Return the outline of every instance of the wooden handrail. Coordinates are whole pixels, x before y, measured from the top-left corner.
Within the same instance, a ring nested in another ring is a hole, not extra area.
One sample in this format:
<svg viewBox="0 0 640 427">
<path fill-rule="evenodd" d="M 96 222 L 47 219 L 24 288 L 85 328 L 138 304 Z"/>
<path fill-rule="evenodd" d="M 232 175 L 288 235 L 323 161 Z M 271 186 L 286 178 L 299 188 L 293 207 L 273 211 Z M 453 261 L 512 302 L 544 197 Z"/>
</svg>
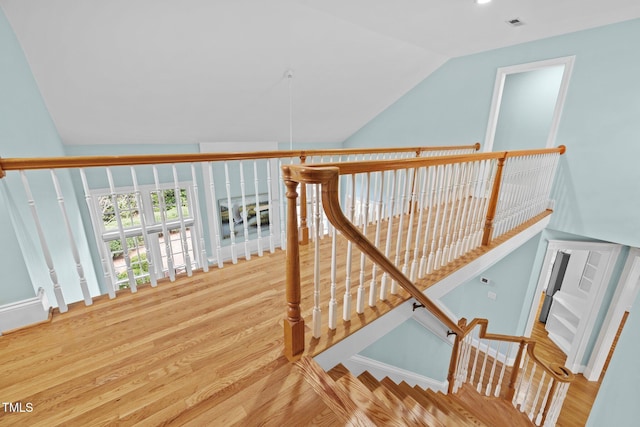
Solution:
<svg viewBox="0 0 640 427">
<path fill-rule="evenodd" d="M 280 158 L 297 158 L 313 156 L 345 155 L 367 153 L 424 152 L 430 151 L 464 149 L 477 149 L 481 146 L 477 143 L 472 145 L 426 147 L 400 147 L 365 149 L 327 149 L 305 150 L 276 150 L 253 152 L 188 153 L 172 154 L 105 156 L 72 156 L 43 158 L 39 157 L 27 158 L 0 158 L 0 179 L 4 176 L 5 172 L 11 170 L 24 170 L 96 167 L 144 165 L 219 161 L 232 160 L 246 160 Z"/>
<path fill-rule="evenodd" d="M 329 222 L 408 292 L 414 298 L 428 309 L 454 333 L 461 335 L 462 329 L 443 312 L 440 308 L 421 292 L 405 274 L 394 264 L 348 220 L 342 212 L 338 195 L 339 179 L 340 175 L 354 175 L 362 173 L 389 171 L 474 162 L 486 160 L 496 160 L 502 164 L 507 157 L 531 156 L 540 154 L 565 153 L 565 147 L 561 146 L 557 148 L 537 150 L 523 150 L 515 152 L 480 153 L 464 155 L 455 155 L 387 160 L 375 160 L 311 164 L 287 165 L 282 168 L 285 181 L 305 184 L 322 184 L 322 203 Z M 490 197 L 494 204 L 492 211 L 494 215 L 498 197 L 496 193 L 499 189 L 500 175 L 494 178 L 493 193 Z M 291 275 L 286 287 L 300 287 L 300 279 Z M 289 358 L 294 358 L 295 354 L 289 354 Z M 507 340 L 507 336 L 501 337 L 495 336 Z M 520 339 L 514 336 L 514 342 Z M 304 348 L 298 347 L 301 353 Z M 292 252 L 291 256 L 298 256 Z"/>
<path fill-rule="evenodd" d="M 463 333 L 462 329 L 454 322 L 432 301 L 419 290 L 408 277 L 404 274 L 372 243 L 345 217 L 340 207 L 338 191 L 340 170 L 335 166 L 323 167 L 313 167 L 297 165 L 291 165 L 282 168 L 286 182 L 293 181 L 310 184 L 322 184 L 322 201 L 327 217 L 331 224 L 364 253 L 384 271 L 400 284 L 405 290 L 455 333 Z M 291 286 L 300 287 L 299 278 L 297 283 L 287 283 L 287 287 Z"/>
<path fill-rule="evenodd" d="M 574 377 L 570 370 L 554 362 L 548 363 L 540 359 L 535 353 L 535 347 L 537 342 L 533 339 L 521 336 L 515 336 L 499 334 L 487 333 L 488 323 L 488 319 L 480 318 L 476 318 L 466 325 L 466 319 L 461 319 L 461 327 L 464 332 L 456 337 L 456 341 L 461 340 L 473 330 L 476 326 L 480 327 L 478 339 L 482 339 L 520 343 L 520 350 L 518 355 L 514 364 L 514 371 L 512 375 L 512 383 L 518 374 L 522 350 L 526 344 L 527 352 L 531 360 L 544 370 L 556 381 L 561 382 L 569 382 L 573 381 Z M 508 399 L 513 397 L 513 385 L 510 382 Z"/>
<path fill-rule="evenodd" d="M 424 157 L 390 160 L 374 160 L 351 162 L 340 162 L 316 164 L 306 164 L 310 168 L 315 168 L 334 167 L 338 169 L 339 175 L 349 175 L 370 172 L 378 172 L 444 165 L 494 159 L 502 159 L 540 154 L 564 153 L 566 149 L 563 145 L 556 148 L 532 150 L 522 150 L 509 152 L 505 151 L 500 152 L 478 153 L 462 155 L 451 155 L 431 157 Z"/>
</svg>

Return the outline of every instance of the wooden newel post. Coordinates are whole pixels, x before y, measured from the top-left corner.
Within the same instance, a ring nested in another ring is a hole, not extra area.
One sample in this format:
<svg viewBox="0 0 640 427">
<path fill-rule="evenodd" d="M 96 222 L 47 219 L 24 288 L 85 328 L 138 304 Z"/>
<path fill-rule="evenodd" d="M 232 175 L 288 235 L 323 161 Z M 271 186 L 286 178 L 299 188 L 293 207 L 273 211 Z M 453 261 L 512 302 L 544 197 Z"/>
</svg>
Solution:
<svg viewBox="0 0 640 427">
<path fill-rule="evenodd" d="M 493 184 L 492 191 L 489 202 L 483 235 L 482 240 L 482 245 L 485 246 L 489 244 L 493 230 L 493 221 L 495 217 L 499 196 L 502 173 L 506 156 L 498 159 L 496 175 Z"/>
<path fill-rule="evenodd" d="M 306 184 L 302 184 L 300 188 L 300 221 L 299 236 L 301 245 L 307 245 L 309 241 L 309 230 L 307 220 L 307 197 Z M 300 163 L 305 165 L 306 161 L 306 155 L 302 154 L 300 157 Z"/>
<path fill-rule="evenodd" d="M 287 315 L 284 321 L 284 333 L 285 355 L 291 361 L 296 360 L 301 356 L 304 350 L 304 321 L 301 316 L 300 303 L 301 299 L 300 276 L 299 249 L 297 219 L 297 194 L 296 190 L 298 183 L 289 178 L 290 170 L 284 166 L 283 171 L 285 181 L 287 202 L 287 243 L 286 266 L 286 287 Z"/>
</svg>

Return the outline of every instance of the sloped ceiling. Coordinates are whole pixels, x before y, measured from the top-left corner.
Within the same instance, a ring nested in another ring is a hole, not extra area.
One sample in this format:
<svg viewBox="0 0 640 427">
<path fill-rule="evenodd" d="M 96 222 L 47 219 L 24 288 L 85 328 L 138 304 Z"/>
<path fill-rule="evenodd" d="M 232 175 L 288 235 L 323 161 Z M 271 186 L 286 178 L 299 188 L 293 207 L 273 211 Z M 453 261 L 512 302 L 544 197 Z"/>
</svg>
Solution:
<svg viewBox="0 0 640 427">
<path fill-rule="evenodd" d="M 138 0 L 0 0 L 0 4 L 21 45 L 64 144 L 194 143 L 198 142 L 275 141 L 320 142 L 342 142 L 450 58 L 640 17 L 639 0 L 496 0 L 486 5 L 476 5 L 473 0 Z M 515 29 L 504 22 L 517 17 L 526 24 Z"/>
</svg>

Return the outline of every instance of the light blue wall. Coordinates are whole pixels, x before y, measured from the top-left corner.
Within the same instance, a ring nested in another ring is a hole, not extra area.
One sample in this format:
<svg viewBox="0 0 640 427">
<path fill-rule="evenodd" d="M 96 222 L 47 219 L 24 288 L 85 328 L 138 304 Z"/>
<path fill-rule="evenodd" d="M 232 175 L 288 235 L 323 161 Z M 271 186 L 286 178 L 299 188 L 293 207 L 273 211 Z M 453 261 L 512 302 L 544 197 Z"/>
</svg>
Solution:
<svg viewBox="0 0 640 427">
<path fill-rule="evenodd" d="M 448 370 L 452 345 L 437 337 L 413 319 L 409 319 L 359 353 L 360 355 L 431 378 L 438 381 L 445 381 Z"/>
<path fill-rule="evenodd" d="M 485 318 L 489 320 L 490 332 L 495 333 L 513 335 L 522 335 L 524 328 L 519 324 L 524 301 L 529 300 L 532 290 L 530 280 L 532 270 L 538 249 L 540 233 L 510 254 L 510 256 L 499 261 L 480 275 L 491 280 L 488 286 L 481 283 L 478 277 L 468 281 L 457 287 L 441 299 L 458 317 L 465 317 L 469 320 L 476 318 Z M 488 296 L 489 292 L 496 293 L 496 299 L 492 300 Z"/>
<path fill-rule="evenodd" d="M 587 423 L 587 427 L 600 427 L 605 426 L 628 427 L 637 426 L 640 418 L 640 406 L 637 401 L 640 394 L 640 368 L 638 368 L 638 356 L 640 352 L 640 340 L 638 336 L 640 329 L 640 293 L 635 302 L 622 332 L 593 406 Z"/>
<path fill-rule="evenodd" d="M 508 66 L 554 58 L 575 55 L 575 62 L 556 142 L 568 146 L 567 152 L 562 158 L 556 190 L 556 212 L 552 220 L 553 228 L 575 234 L 633 246 L 640 246 L 640 186 L 640 170 L 637 166 L 640 150 L 637 139 L 640 134 L 640 78 L 640 56 L 632 40 L 640 40 L 640 19 L 450 60 L 407 94 L 345 141 L 345 147 L 423 144 L 457 144 L 482 141 L 485 136 L 496 72 L 499 67 Z"/>
<path fill-rule="evenodd" d="M 3 12 L 0 9 L 0 69 L 2 73 L 0 79 L 0 157 L 26 157 L 59 156 L 64 154 L 62 144 L 44 103 L 21 48 Z M 25 199 L 19 176 L 14 172 L 8 172 L 2 183 L 5 192 L 0 209 L 0 232 L 2 239 L 0 269 L 3 273 L 0 282 L 0 303 L 11 302 L 34 296 L 34 290 L 41 286 L 46 290 L 49 301 L 55 303 L 51 283 Z M 65 229 L 60 223 L 60 216 L 55 195 L 48 172 L 28 174 L 36 200 L 56 208 L 39 212 L 47 240 L 53 255 L 53 262 L 65 295 L 71 302 L 81 298 L 78 275 L 74 264 L 68 265 L 64 261 L 71 259 L 69 241 Z M 97 293 L 97 285 L 79 215 L 77 201 L 74 197 L 69 175 L 61 170 L 59 177 L 71 225 L 74 230 L 90 288 Z M 14 202 L 18 208 L 10 208 L 16 214 L 12 219 L 6 206 Z M 28 265 L 16 257 L 29 260 Z"/>
<path fill-rule="evenodd" d="M 505 77 L 502 98 L 492 151 L 500 151 L 520 149 L 545 148 L 552 121 L 558 94 L 565 66 L 556 66 L 523 72 L 510 74 Z"/>
</svg>

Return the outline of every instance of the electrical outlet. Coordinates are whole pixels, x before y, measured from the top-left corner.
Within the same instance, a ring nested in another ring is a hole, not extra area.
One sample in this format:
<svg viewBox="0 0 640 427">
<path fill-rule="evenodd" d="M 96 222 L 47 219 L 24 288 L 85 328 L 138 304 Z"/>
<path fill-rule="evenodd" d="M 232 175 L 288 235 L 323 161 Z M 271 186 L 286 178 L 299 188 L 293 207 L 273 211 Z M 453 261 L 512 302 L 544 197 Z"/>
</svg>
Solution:
<svg viewBox="0 0 640 427">
<path fill-rule="evenodd" d="M 482 284 L 489 285 L 491 282 L 489 278 L 485 277 L 481 277 L 480 280 L 480 281 Z"/>
<path fill-rule="evenodd" d="M 498 295 L 494 292 L 490 291 L 488 293 L 488 298 L 492 300 L 496 300 L 497 296 Z"/>
</svg>

